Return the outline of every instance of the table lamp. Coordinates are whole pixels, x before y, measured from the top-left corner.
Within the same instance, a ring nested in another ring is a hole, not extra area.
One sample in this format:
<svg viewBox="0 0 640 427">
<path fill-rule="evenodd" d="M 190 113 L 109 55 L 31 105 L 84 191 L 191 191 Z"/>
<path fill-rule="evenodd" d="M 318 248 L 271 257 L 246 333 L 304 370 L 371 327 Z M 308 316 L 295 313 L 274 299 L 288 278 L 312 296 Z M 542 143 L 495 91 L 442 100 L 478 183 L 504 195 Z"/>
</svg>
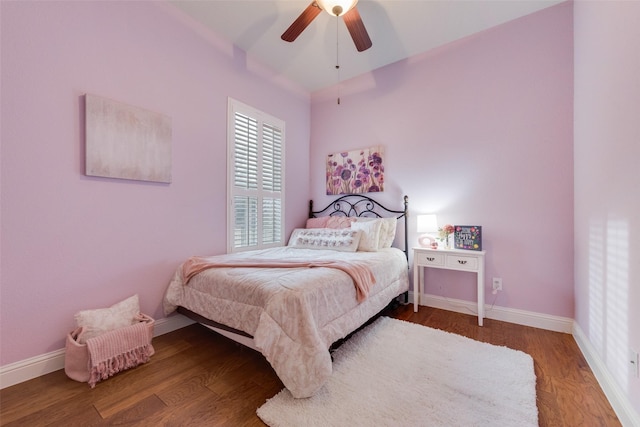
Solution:
<svg viewBox="0 0 640 427">
<path fill-rule="evenodd" d="M 418 242 L 421 247 L 426 247 L 437 248 L 436 237 L 429 233 L 435 233 L 438 231 L 437 218 L 435 214 L 425 214 L 423 215 L 417 215 L 417 232 L 422 234 L 418 237 Z"/>
</svg>

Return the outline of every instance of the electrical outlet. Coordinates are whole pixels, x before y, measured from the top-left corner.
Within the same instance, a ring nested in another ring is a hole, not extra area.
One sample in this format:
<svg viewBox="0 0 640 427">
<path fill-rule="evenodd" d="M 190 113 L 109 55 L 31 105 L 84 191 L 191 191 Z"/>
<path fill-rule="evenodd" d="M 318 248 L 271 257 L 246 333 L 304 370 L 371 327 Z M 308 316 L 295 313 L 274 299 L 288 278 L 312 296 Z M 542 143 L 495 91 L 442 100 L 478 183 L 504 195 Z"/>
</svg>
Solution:
<svg viewBox="0 0 640 427">
<path fill-rule="evenodd" d="M 494 295 L 498 291 L 502 291 L 502 280 L 503 279 L 494 277 L 492 281 L 492 287 Z"/>
<path fill-rule="evenodd" d="M 632 374 L 636 377 L 640 377 L 639 354 L 635 350 L 631 349 L 629 351 L 629 361 Z"/>
</svg>

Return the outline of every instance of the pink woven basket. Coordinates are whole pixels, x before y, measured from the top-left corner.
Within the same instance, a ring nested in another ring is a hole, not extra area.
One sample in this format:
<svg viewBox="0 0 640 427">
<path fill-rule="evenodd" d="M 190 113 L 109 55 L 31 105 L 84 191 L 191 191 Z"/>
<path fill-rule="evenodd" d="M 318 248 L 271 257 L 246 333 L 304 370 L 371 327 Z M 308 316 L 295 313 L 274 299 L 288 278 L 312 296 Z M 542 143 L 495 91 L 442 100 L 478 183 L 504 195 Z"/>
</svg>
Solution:
<svg viewBox="0 0 640 427">
<path fill-rule="evenodd" d="M 65 349 L 65 372 L 68 377 L 76 381 L 83 382 L 88 382 L 90 378 L 89 353 L 86 343 L 80 344 L 77 340 L 84 328 L 80 327 L 67 334 Z M 146 322 L 148 326 L 148 343 L 151 344 L 154 328 L 155 320 L 149 316 L 144 314 L 140 314 L 140 322 Z M 106 335 L 113 332 L 107 332 Z"/>
</svg>

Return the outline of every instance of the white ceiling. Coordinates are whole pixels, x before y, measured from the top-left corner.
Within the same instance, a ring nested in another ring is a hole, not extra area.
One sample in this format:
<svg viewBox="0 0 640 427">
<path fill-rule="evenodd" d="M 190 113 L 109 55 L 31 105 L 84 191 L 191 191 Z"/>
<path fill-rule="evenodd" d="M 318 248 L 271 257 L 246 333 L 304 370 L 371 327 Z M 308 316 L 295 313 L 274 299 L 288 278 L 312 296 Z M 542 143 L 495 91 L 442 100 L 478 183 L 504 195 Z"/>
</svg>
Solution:
<svg viewBox="0 0 640 427">
<path fill-rule="evenodd" d="M 244 51 L 250 56 L 274 70 L 278 75 L 295 82 L 312 92 L 383 66 L 429 50 L 472 34 L 559 3 L 564 0 L 359 0 L 357 7 L 373 44 L 372 48 L 358 53 L 342 20 L 322 11 L 293 43 L 282 41 L 280 36 L 309 4 L 312 0 L 176 0 L 171 3 Z M 337 52 L 340 69 L 339 76 L 335 68 Z"/>
</svg>

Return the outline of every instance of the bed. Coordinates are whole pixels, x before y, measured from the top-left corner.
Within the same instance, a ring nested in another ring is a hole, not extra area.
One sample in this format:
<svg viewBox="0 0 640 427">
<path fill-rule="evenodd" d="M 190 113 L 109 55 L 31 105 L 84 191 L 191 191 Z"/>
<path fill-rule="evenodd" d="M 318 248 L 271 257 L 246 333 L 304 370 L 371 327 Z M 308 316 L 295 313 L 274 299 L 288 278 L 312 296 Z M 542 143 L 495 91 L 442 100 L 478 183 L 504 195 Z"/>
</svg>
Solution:
<svg viewBox="0 0 640 427">
<path fill-rule="evenodd" d="M 287 246 L 206 257 L 191 257 L 178 267 L 166 291 L 163 303 L 166 315 L 177 311 L 232 339 L 259 351 L 265 356 L 287 389 L 298 399 L 314 395 L 330 377 L 332 370 L 330 350 L 332 344 L 345 338 L 398 298 L 407 298 L 409 288 L 407 234 L 408 197 L 404 196 L 404 207 L 401 211 L 388 209 L 368 196 L 348 195 L 338 198 L 322 209 L 315 211 L 312 200 L 309 205 L 309 217 L 305 228 L 293 230 Z M 399 240 L 403 250 L 389 246 Z"/>
</svg>

